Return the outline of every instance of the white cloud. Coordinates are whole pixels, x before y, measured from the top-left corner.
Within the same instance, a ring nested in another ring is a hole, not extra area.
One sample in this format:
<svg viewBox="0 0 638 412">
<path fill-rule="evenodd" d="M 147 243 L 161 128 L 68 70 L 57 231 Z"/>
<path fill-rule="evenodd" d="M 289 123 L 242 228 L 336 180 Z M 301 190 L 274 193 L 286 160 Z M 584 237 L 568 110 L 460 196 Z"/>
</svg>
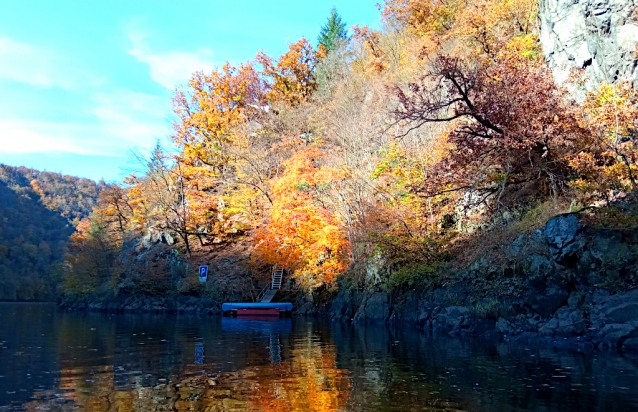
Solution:
<svg viewBox="0 0 638 412">
<path fill-rule="evenodd" d="M 8 37 L 0 37 L 0 79 L 8 80 L 27 84 L 33 86 L 70 88 L 76 85 L 94 84 L 99 83 L 100 79 L 92 78 L 80 70 L 70 61 L 50 50 L 19 42 Z"/>
<path fill-rule="evenodd" d="M 151 147 L 158 138 L 164 138 L 170 131 L 170 123 L 167 118 L 170 108 L 170 101 L 164 97 L 124 90 L 116 93 L 99 93 L 94 96 L 94 100 L 97 104 L 94 110 L 95 116 L 100 120 L 105 134 L 117 138 L 121 144 L 129 148 L 134 146 Z"/>
<path fill-rule="evenodd" d="M 163 98 L 147 94 L 123 90 L 109 93 L 98 93 L 92 96 L 94 104 L 90 110 L 92 117 L 80 122 L 48 122 L 20 119 L 0 119 L 0 152 L 9 153 L 41 153 L 62 152 L 83 155 L 126 156 L 132 147 L 149 147 L 158 139 L 164 139 L 170 131 L 166 116 L 169 110 L 168 103 L 163 104 Z"/>
<path fill-rule="evenodd" d="M 129 30 L 129 37 L 134 46 L 127 52 L 139 61 L 149 65 L 150 75 L 153 80 L 164 87 L 170 90 L 175 89 L 178 85 L 187 83 L 194 72 L 198 71 L 211 72 L 215 66 L 212 58 L 213 54 L 211 50 L 206 48 L 198 48 L 195 52 L 169 51 L 160 53 L 151 51 L 145 41 L 146 36 L 138 30 Z"/>
<path fill-rule="evenodd" d="M 88 145 L 83 145 L 81 141 L 74 137 L 90 131 L 85 126 L 72 124 L 64 124 L 17 119 L 0 120 L 0 151 L 7 153 L 29 153 L 52 152 L 64 152 L 80 154 L 95 154 Z"/>
</svg>

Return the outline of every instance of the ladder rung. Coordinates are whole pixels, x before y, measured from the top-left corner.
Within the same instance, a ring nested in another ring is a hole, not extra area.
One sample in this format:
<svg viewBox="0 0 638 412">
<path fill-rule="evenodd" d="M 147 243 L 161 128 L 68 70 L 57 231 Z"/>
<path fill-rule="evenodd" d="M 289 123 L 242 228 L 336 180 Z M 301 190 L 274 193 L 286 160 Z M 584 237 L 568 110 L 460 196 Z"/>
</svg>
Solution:
<svg viewBox="0 0 638 412">
<path fill-rule="evenodd" d="M 270 288 L 273 289 L 280 289 L 281 287 L 284 272 L 284 268 L 275 268 L 272 273 Z"/>
</svg>

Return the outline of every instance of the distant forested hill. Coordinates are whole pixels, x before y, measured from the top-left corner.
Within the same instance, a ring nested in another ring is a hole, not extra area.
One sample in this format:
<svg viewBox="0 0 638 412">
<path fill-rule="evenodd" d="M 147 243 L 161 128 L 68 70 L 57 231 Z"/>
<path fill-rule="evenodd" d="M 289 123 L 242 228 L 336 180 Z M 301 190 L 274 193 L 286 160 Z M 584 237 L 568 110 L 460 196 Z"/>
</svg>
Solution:
<svg viewBox="0 0 638 412">
<path fill-rule="evenodd" d="M 46 300 L 54 298 L 56 286 L 61 276 L 61 262 L 63 258 L 68 238 L 81 218 L 89 215 L 104 184 L 103 182 L 97 183 L 91 180 L 47 172 L 43 172 L 23 167 L 13 167 L 0 164 L 0 300 Z"/>
</svg>

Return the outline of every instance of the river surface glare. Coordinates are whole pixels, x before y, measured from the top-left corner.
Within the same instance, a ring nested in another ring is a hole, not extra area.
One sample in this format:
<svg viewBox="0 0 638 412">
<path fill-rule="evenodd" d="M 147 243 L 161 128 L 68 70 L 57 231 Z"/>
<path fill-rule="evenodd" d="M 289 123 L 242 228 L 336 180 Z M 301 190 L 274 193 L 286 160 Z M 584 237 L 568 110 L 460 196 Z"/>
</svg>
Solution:
<svg viewBox="0 0 638 412">
<path fill-rule="evenodd" d="M 580 353 L 538 347 L 488 342 L 472 339 L 434 338 L 413 330 L 366 327 L 304 319 L 261 321 L 190 315 L 140 315 L 60 312 L 53 305 L 1 303 L 0 308 L 0 411 L 424 411 L 638 411 L 638 355 L 607 352 Z"/>
</svg>

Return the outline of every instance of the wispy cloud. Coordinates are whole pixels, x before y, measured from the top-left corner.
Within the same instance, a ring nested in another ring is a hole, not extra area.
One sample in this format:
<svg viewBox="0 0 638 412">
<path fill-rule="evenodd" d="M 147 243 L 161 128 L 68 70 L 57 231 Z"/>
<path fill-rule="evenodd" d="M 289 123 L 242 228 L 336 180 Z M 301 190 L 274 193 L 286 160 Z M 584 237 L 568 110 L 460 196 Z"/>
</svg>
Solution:
<svg viewBox="0 0 638 412">
<path fill-rule="evenodd" d="M 164 139 L 170 131 L 167 115 L 169 108 L 162 98 L 147 94 L 121 90 L 122 91 L 97 93 L 92 96 L 93 103 L 90 117 L 81 122 L 46 122 L 23 119 L 0 119 L 0 151 L 7 153 L 45 153 L 60 152 L 84 155 L 125 156 L 130 149 L 149 147 L 158 139 Z"/>
<path fill-rule="evenodd" d="M 9 80 L 33 86 L 70 88 L 77 85 L 97 84 L 102 80 L 91 76 L 79 69 L 69 60 L 53 51 L 17 41 L 8 37 L 0 37 L 0 80 Z"/>
<path fill-rule="evenodd" d="M 80 154 L 92 154 L 90 149 L 71 136 L 82 134 L 84 127 L 71 124 L 62 124 L 19 119 L 11 119 L 9 120 L 0 120 L 0 136 L 2 152 L 13 153 L 66 152 Z"/>
<path fill-rule="evenodd" d="M 95 106 L 94 113 L 102 125 L 104 133 L 120 140 L 122 145 L 130 146 L 152 146 L 156 139 L 165 137 L 170 131 L 170 124 L 169 120 L 170 106 L 169 100 L 164 97 L 144 93 L 123 90 L 113 93 L 99 93 L 94 96 Z"/>
<path fill-rule="evenodd" d="M 169 90 L 173 90 L 179 85 L 187 83 L 194 72 L 199 71 L 209 72 L 216 66 L 213 60 L 213 53 L 210 49 L 204 48 L 199 48 L 195 51 L 191 52 L 173 50 L 160 52 L 151 50 L 146 41 L 147 35 L 138 29 L 131 29 L 127 32 L 132 43 L 132 48 L 128 50 L 128 54 L 134 56 L 138 61 L 148 64 L 151 78 L 156 82 Z"/>
</svg>

